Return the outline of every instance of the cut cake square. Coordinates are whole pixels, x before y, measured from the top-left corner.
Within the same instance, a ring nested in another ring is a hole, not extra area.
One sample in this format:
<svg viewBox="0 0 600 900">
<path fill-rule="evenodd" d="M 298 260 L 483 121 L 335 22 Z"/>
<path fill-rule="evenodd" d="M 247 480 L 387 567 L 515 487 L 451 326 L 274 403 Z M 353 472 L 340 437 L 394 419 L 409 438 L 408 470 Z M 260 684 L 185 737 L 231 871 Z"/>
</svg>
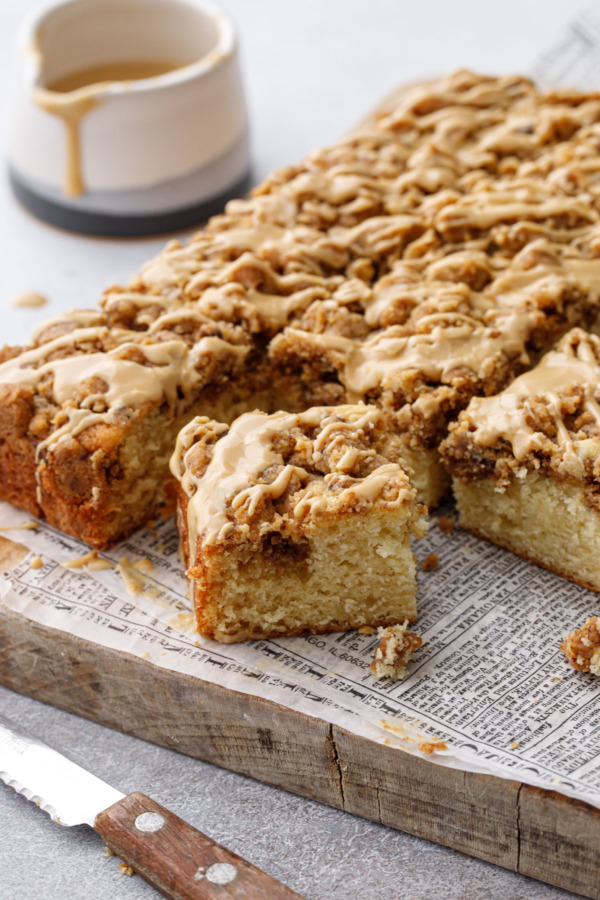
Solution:
<svg viewBox="0 0 600 900">
<path fill-rule="evenodd" d="M 453 426 L 442 448 L 443 458 L 453 477 L 453 487 L 462 527 L 582 585 L 600 593 L 600 338 L 574 328 L 558 343 L 557 348 L 544 356 L 536 368 L 518 378 L 496 397 L 474 398 Z"/>
<path fill-rule="evenodd" d="M 300 414 L 255 412 L 242 415 L 229 426 L 199 416 L 182 431 L 170 466 L 179 483 L 178 518 L 198 628 L 203 636 L 226 642 L 268 637 L 349 630 L 368 625 L 373 627 L 416 620 L 416 580 L 410 533 L 420 536 L 425 532 L 424 506 L 418 505 L 400 454 L 399 440 L 385 431 L 383 413 L 372 406 L 314 407 Z"/>
</svg>

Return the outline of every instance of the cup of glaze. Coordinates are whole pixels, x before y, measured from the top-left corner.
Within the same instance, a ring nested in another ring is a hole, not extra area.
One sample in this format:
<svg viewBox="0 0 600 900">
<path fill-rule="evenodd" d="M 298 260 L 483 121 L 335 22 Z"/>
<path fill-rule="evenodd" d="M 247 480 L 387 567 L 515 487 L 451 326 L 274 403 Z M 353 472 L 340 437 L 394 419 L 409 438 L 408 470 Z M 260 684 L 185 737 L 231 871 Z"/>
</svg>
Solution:
<svg viewBox="0 0 600 900">
<path fill-rule="evenodd" d="M 20 38 L 22 66 L 14 104 L 9 149 L 9 175 L 15 194 L 28 211 L 53 224 L 87 234 L 121 236 L 154 234 L 196 225 L 223 208 L 225 201 L 246 191 L 250 178 L 248 124 L 233 24 L 226 15 L 206 0 L 68 0 L 45 7 L 24 23 Z"/>
</svg>

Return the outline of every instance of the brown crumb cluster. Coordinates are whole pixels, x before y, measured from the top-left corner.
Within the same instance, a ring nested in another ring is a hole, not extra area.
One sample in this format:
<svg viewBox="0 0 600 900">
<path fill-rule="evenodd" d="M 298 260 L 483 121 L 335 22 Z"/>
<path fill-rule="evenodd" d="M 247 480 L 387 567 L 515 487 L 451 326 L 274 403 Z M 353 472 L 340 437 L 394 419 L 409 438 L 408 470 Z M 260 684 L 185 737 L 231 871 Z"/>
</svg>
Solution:
<svg viewBox="0 0 600 900">
<path fill-rule="evenodd" d="M 446 742 L 441 740 L 434 740 L 430 741 L 423 741 L 418 744 L 418 749 L 425 754 L 430 755 L 435 752 L 439 751 L 443 751 L 448 749 Z"/>
<path fill-rule="evenodd" d="M 422 638 L 406 630 L 407 622 L 402 625 L 396 625 L 378 629 L 379 642 L 374 652 L 374 657 L 370 667 L 371 673 L 377 678 L 389 678 L 402 681 L 406 676 L 406 666 L 416 650 L 422 646 Z"/>
<path fill-rule="evenodd" d="M 431 571 L 437 568 L 439 564 L 439 557 L 436 553 L 431 553 L 422 561 L 421 566 L 422 570 L 427 571 Z"/>
<path fill-rule="evenodd" d="M 454 533 L 454 520 L 452 517 L 443 515 L 439 516 L 438 523 L 439 530 L 444 534 L 449 534 L 449 535 Z"/>
<path fill-rule="evenodd" d="M 560 648 L 574 668 L 580 671 L 591 672 L 596 675 L 600 675 L 600 617 L 590 617 L 580 628 L 567 635 Z"/>
</svg>

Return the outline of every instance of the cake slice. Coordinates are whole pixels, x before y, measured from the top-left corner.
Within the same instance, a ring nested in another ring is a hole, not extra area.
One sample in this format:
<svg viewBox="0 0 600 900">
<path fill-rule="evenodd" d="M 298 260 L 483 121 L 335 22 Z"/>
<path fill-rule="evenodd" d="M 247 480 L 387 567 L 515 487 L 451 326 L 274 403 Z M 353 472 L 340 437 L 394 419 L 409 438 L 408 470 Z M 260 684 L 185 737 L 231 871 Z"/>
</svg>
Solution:
<svg viewBox="0 0 600 900">
<path fill-rule="evenodd" d="M 225 642 L 259 638 L 350 630 L 367 625 L 374 627 L 416 619 L 415 563 L 411 548 L 411 532 L 420 537 L 425 531 L 424 508 L 418 504 L 400 453 L 399 440 L 384 431 L 384 415 L 373 406 L 347 406 L 310 409 L 300 414 L 255 412 L 242 415 L 230 427 L 200 416 L 182 430 L 170 467 L 179 482 L 178 515 L 198 629 L 203 636 Z"/>
<path fill-rule="evenodd" d="M 600 338 L 574 328 L 529 372 L 519 377 L 505 391 L 489 398 L 474 398 L 459 418 L 442 446 L 443 458 L 452 476 L 460 526 L 582 585 L 600 593 L 600 393 Z"/>
</svg>

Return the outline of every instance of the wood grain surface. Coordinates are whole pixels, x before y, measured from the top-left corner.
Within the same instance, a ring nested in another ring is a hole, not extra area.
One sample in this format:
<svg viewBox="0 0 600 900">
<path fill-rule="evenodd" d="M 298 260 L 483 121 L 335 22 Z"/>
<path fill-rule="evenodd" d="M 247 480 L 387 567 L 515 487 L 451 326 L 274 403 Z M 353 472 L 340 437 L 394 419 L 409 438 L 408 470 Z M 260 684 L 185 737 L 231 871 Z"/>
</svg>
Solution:
<svg viewBox="0 0 600 900">
<path fill-rule="evenodd" d="M 303 900 L 299 895 L 226 848 L 217 843 L 144 794 L 134 792 L 96 816 L 94 827 L 109 848 L 169 900 L 243 900 Z"/>
<path fill-rule="evenodd" d="M 499 778 L 448 769 L 394 748 L 383 746 L 314 717 L 153 665 L 149 662 L 40 625 L 0 606 L 0 682 L 12 689 L 135 736 L 413 834 L 592 898 L 600 898 L 600 810 L 558 794 Z"/>
</svg>

